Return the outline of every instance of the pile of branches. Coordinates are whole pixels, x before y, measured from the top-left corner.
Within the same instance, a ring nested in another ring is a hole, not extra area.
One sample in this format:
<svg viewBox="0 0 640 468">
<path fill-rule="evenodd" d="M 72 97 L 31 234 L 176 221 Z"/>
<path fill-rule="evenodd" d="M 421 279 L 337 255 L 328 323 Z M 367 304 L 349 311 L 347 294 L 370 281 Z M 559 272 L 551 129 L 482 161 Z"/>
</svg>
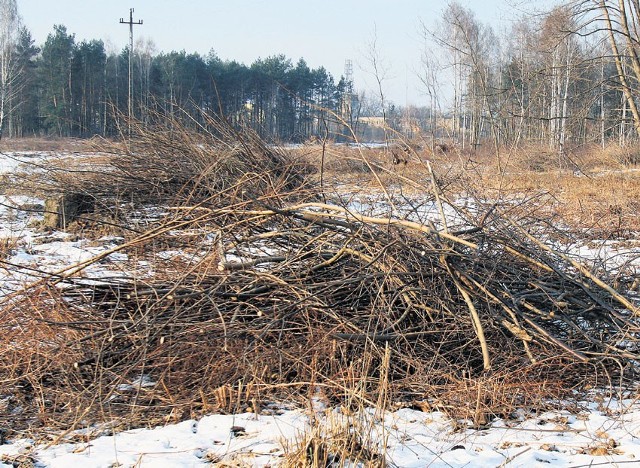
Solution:
<svg viewBox="0 0 640 468">
<path fill-rule="evenodd" d="M 39 425 L 71 427 L 89 418 L 124 416 L 132 424 L 190 417 L 209 411 L 259 410 L 267 401 L 304 401 L 318 389 L 334 403 L 385 406 L 394 401 L 424 401 L 480 423 L 495 414 L 506 416 L 517 406 L 538 404 L 567 390 L 634 379 L 637 356 L 639 307 L 586 267 L 547 246 L 495 208 L 475 218 L 458 208 L 459 226 L 448 226 L 434 176 L 432 188 L 441 216 L 440 223 L 363 214 L 344 203 L 323 203 L 307 189 L 306 179 L 289 160 L 278 163 L 268 145 L 240 144 L 245 161 L 268 159 L 261 174 L 249 163 L 231 180 L 222 161 L 204 182 L 176 181 L 179 202 L 169 208 L 170 214 L 145 231 L 130 234 L 123 244 L 92 259 L 51 274 L 2 301 L 0 386 L 9 419 L 33 426 L 36 415 Z M 163 167 L 142 164 L 144 154 L 157 163 L 166 155 L 216 154 L 215 145 L 205 146 L 157 133 L 134 159 L 153 181 Z M 137 259 L 154 260 L 154 275 L 128 275 L 89 281 L 81 273 L 119 251 Z M 158 250 L 190 250 L 190 259 L 162 266 L 155 255 Z M 167 163 L 167 173 L 180 171 Z"/>
<path fill-rule="evenodd" d="M 267 143 L 249 128 L 239 131 L 223 119 L 203 113 L 197 132 L 184 126 L 184 116 L 151 115 L 151 122 L 161 122 L 155 125 L 136 121 L 131 122 L 131 135 L 126 141 L 126 154 L 122 158 L 120 144 L 109 149 L 119 155 L 111 160 L 112 174 L 107 180 L 106 190 L 116 191 L 122 199 L 156 203 L 159 199 L 171 205 L 206 201 L 210 203 L 226 205 L 240 199 L 249 200 L 267 194 L 284 194 L 304 189 L 311 167 L 290 157 L 281 147 Z"/>
<path fill-rule="evenodd" d="M 298 197 L 309 188 L 309 175 L 315 169 L 300 158 L 294 158 L 280 146 L 268 143 L 249 128 L 239 130 L 221 118 L 203 113 L 199 117 L 198 132 L 184 125 L 188 115 L 162 115 L 149 110 L 148 121 L 125 121 L 127 134 L 119 141 L 96 139 L 85 143 L 85 151 L 62 157 L 53 164 L 32 164 L 29 172 L 9 175 L 7 184 L 15 192 L 48 198 L 64 193 L 82 194 L 93 199 L 102 216 L 107 211 L 124 223 L 126 214 L 120 209 L 121 205 L 138 208 L 146 206 L 179 206 L 197 203 L 205 203 L 221 206 L 232 204 L 239 200 L 254 200 L 262 196 L 277 197 L 293 193 Z M 97 220 L 97 216 L 84 216 L 88 220 Z"/>
<path fill-rule="evenodd" d="M 146 243 L 170 240 L 177 227 L 214 229 L 215 239 L 203 245 L 198 261 L 164 277 L 115 279 L 96 282 L 77 278 L 79 268 L 46 281 L 4 306 L 2 339 L 6 365 L 1 368 L 5 390 L 7 382 L 20 383 L 22 402 L 41 397 L 43 412 L 66 412 L 75 417 L 98 408 L 108 415 L 192 414 L 213 409 L 241 410 L 255 402 L 307 396 L 310 389 L 320 385 L 332 400 L 343 403 L 357 393 L 360 403 L 375 404 L 383 392 L 390 399 L 429 399 L 449 408 L 461 395 L 451 390 L 472 379 L 495 379 L 482 396 L 482 406 L 495 415 L 508 399 L 513 406 L 544 398 L 531 388 L 544 382 L 549 390 L 597 384 L 603 376 L 633 377 L 637 340 L 637 307 L 579 264 L 548 249 L 514 225 L 494 223 L 492 230 L 477 226 L 455 233 L 404 220 L 367 217 L 338 206 L 312 202 L 284 207 L 184 208 L 170 221 L 120 247 L 125 252 Z M 503 394 L 495 394 L 496 380 L 504 386 Z"/>
</svg>

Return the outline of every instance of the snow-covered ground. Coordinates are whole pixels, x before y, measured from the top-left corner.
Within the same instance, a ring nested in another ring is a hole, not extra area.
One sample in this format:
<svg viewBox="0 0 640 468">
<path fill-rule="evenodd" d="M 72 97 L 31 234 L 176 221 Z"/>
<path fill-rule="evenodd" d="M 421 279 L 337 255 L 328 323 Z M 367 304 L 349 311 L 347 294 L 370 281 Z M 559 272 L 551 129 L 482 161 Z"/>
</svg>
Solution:
<svg viewBox="0 0 640 468">
<path fill-rule="evenodd" d="M 584 409 L 577 411 L 556 411 L 523 418 L 519 421 L 495 420 L 490 427 L 481 430 L 459 429 L 443 413 L 403 409 L 380 416 L 373 411 L 350 417 L 350 430 L 377 453 L 383 453 L 388 467 L 545 467 L 640 466 L 640 408 L 631 400 L 603 403 L 586 403 Z M 347 428 L 338 410 L 312 417 L 303 410 L 288 410 L 266 415 L 249 413 L 233 415 L 215 415 L 154 428 L 132 430 L 111 435 L 92 438 L 89 429 L 72 434 L 75 441 L 52 445 L 21 439 L 0 447 L 0 454 L 6 461 L 17 460 L 20 455 L 28 455 L 37 466 L 57 468 L 78 467 L 197 467 L 219 462 L 218 466 L 237 467 L 254 466 L 259 467 L 276 466 L 311 434 L 318 434 L 317 427 L 325 427 L 325 437 L 341 425 Z"/>
<path fill-rule="evenodd" d="M 634 400 L 604 400 L 594 393 L 593 399 L 574 411 L 559 411 L 536 415 L 523 412 L 513 420 L 495 420 L 486 428 L 474 431 L 436 411 L 425 412 L 405 408 L 379 416 L 373 411 L 353 416 L 347 424 L 338 410 L 318 411 L 311 414 L 304 410 L 271 408 L 269 412 L 207 416 L 199 420 L 104 435 L 107 429 L 92 426 L 49 442 L 10 438 L 0 449 L 0 467 L 8 467 L 27 457 L 42 467 L 193 467 L 220 462 L 220 466 L 276 466 L 310 434 L 323 426 L 325 437 L 338 426 L 349 427 L 377 452 L 383 454 L 389 467 L 433 467 L 630 466 L 640 466 L 640 405 Z M 90 241 L 59 232 L 43 233 L 34 225 L 44 201 L 28 197 L 0 195 L 0 241 L 6 242 L 6 256 L 0 259 L 0 298 L 39 278 L 37 271 L 55 271 L 92 257 L 113 247 L 123 240 L 112 236 Z M 621 247 L 611 242 L 593 243 L 576 247 L 575 253 L 609 263 L 640 266 L 638 245 Z M 124 275 L 128 259 L 123 253 L 116 253 L 82 273 L 96 279 L 109 275 Z M 37 154 L 0 155 L 0 175 L 19 170 L 26 162 L 36 169 L 45 156 Z M 430 217 L 423 210 L 432 211 L 434 223 L 439 219 L 434 204 L 428 204 L 413 213 L 424 221 Z M 360 201 L 356 208 L 377 213 L 379 207 L 372 203 Z M 168 260 L 181 253 L 176 251 L 158 252 L 158 258 Z"/>
</svg>

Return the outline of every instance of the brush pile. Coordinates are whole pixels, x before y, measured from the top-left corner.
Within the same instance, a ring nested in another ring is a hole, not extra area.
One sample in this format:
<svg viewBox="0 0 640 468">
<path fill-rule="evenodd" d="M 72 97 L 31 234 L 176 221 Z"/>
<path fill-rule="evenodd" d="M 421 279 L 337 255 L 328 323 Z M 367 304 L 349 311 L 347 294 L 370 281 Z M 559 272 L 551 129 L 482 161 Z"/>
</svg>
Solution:
<svg viewBox="0 0 640 468">
<path fill-rule="evenodd" d="M 392 401 L 425 401 L 480 423 L 485 416 L 510 413 L 516 406 L 536 404 L 569 389 L 598 385 L 615 377 L 621 382 L 634 376 L 638 341 L 638 306 L 578 262 L 550 249 L 497 210 L 474 217 L 459 209 L 462 223 L 454 228 L 416 220 L 366 215 L 338 202 L 323 202 L 309 188 L 308 171 L 266 145 L 235 133 L 206 146 L 183 131 L 179 137 L 152 131 L 129 159 L 120 161 L 110 175 L 132 191 L 138 177 L 147 201 L 152 193 L 173 194 L 167 216 L 128 238 L 116 250 L 153 263 L 153 275 L 127 275 L 95 281 L 81 277 L 83 268 L 106 259 L 105 255 L 46 278 L 2 303 L 0 393 L 12 396 L 11 406 L 26 408 L 20 416 L 27 425 L 36 413 L 41 424 L 69 426 L 87 418 L 125 416 L 128 423 L 187 417 L 207 411 L 237 411 L 284 399 L 303 401 L 318 387 L 333 403 L 386 404 Z M 155 253 L 170 249 L 188 253 L 179 261 L 161 263 Z"/>
</svg>

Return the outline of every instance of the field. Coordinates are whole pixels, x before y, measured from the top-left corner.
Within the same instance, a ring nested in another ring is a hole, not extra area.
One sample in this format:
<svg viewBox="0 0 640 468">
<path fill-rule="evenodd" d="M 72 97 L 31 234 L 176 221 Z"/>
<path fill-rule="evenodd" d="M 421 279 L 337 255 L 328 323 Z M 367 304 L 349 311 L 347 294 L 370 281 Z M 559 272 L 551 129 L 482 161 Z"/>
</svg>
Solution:
<svg viewBox="0 0 640 468">
<path fill-rule="evenodd" d="M 199 466 L 324 466 L 359 463 L 363 466 L 594 466 L 600 463 L 631 463 L 639 454 L 640 409 L 636 405 L 640 271 L 640 172 L 633 148 L 585 148 L 561 159 L 544 148 L 505 149 L 498 158 L 490 149 L 431 151 L 428 144 L 350 145 L 327 142 L 290 147 L 267 144 L 249 132 L 241 134 L 219 122 L 210 122 L 211 130 L 202 134 L 175 125 L 160 129 L 137 128 L 131 141 L 20 140 L 4 142 L 0 166 L 0 301 L 1 327 L 0 396 L 3 463 L 63 466 L 79 462 L 87 466 Z M 151 432 L 127 430 L 158 426 Z"/>
</svg>

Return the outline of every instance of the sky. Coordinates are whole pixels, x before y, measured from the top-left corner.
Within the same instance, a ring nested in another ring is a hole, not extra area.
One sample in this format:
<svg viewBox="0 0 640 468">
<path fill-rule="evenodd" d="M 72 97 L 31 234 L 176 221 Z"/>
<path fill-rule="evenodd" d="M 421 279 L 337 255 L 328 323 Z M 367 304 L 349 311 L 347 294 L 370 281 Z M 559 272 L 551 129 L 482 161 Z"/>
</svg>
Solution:
<svg viewBox="0 0 640 468">
<path fill-rule="evenodd" d="M 121 50 L 129 41 L 129 27 L 119 23 L 120 17 L 128 21 L 130 8 L 134 8 L 134 21 L 143 20 L 143 25 L 134 27 L 134 38 L 154 41 L 157 52 L 184 51 L 206 55 L 212 50 L 223 60 L 234 60 L 249 65 L 257 59 L 282 54 L 296 62 L 303 57 L 311 68 L 323 66 L 338 80 L 344 73 L 346 60 L 352 60 L 356 90 L 375 90 L 377 85 L 368 56 L 375 38 L 376 50 L 384 69 L 383 91 L 387 99 L 399 105 L 428 103 L 417 77 L 424 47 L 420 29 L 421 22 L 432 28 L 448 4 L 447 0 L 211 0 L 17 0 L 19 11 L 26 27 L 30 30 L 37 45 L 42 45 L 55 24 L 65 25 L 69 33 L 75 34 L 76 41 L 102 39 L 109 49 Z M 481 22 L 492 24 L 497 31 L 508 29 L 509 21 L 528 5 L 539 4 L 543 0 L 460 0 L 460 4 L 474 11 Z"/>
</svg>

